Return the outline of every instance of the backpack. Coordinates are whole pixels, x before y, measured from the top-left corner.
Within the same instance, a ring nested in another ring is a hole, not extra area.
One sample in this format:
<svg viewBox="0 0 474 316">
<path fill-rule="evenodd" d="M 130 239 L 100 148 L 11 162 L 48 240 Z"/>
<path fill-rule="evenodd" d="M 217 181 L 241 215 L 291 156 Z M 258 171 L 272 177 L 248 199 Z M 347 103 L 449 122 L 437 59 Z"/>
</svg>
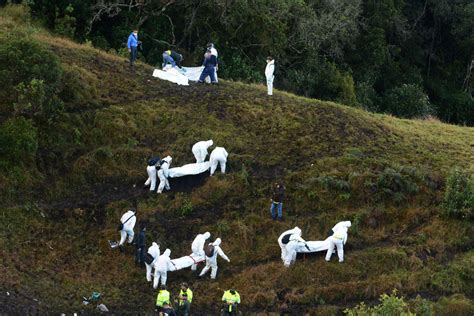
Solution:
<svg viewBox="0 0 474 316">
<path fill-rule="evenodd" d="M 211 244 L 209 244 L 205 250 L 205 253 L 207 257 L 213 257 L 215 251 L 215 247 Z"/>
<path fill-rule="evenodd" d="M 158 157 L 153 157 L 149 159 L 148 162 L 148 166 L 153 166 L 157 164 L 157 163 L 161 161 L 162 160 Z"/>
<path fill-rule="evenodd" d="M 149 265 L 151 265 L 154 259 L 154 258 L 150 253 L 146 253 L 144 257 L 145 264 L 146 262 Z"/>
<path fill-rule="evenodd" d="M 284 236 L 283 236 L 282 240 L 282 244 L 288 244 L 290 240 L 290 238 L 292 234 L 288 234 Z"/>
</svg>

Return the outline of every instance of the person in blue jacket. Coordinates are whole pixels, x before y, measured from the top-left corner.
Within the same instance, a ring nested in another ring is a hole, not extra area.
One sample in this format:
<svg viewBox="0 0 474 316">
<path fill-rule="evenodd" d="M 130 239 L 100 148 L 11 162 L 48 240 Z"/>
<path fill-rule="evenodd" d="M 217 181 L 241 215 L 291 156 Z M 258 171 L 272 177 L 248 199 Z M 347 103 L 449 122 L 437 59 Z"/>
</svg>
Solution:
<svg viewBox="0 0 474 316">
<path fill-rule="evenodd" d="M 128 50 L 130 54 L 130 67 L 132 67 L 132 69 L 137 58 L 137 49 L 139 44 L 141 44 L 141 43 L 138 39 L 138 30 L 135 29 L 129 36 L 128 39 L 127 44 Z"/>
<path fill-rule="evenodd" d="M 217 56 L 213 55 L 210 49 L 209 48 L 206 52 L 203 64 L 204 68 L 199 79 L 199 83 L 203 83 L 205 79 L 209 76 L 211 80 L 211 83 L 216 84 L 217 84 L 217 81 L 215 77 L 215 68 L 217 65 Z"/>
</svg>

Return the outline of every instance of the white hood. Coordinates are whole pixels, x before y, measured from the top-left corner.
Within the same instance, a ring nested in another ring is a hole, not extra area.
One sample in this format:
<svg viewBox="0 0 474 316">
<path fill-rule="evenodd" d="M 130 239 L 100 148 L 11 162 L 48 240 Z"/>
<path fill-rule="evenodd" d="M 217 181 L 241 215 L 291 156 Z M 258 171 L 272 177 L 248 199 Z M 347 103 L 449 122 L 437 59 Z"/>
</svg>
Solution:
<svg viewBox="0 0 474 316">
<path fill-rule="evenodd" d="M 208 147 L 209 147 L 213 145 L 213 140 L 210 140 L 206 141 L 207 148 Z"/>
<path fill-rule="evenodd" d="M 169 165 L 170 164 L 172 160 L 172 157 L 168 156 L 162 159 L 162 160 L 166 161 Z"/>
<path fill-rule="evenodd" d="M 210 239 L 211 234 L 208 232 L 206 232 L 201 236 L 205 237 L 203 238 L 207 240 L 209 237 Z"/>
<path fill-rule="evenodd" d="M 211 244 L 214 246 L 220 246 L 221 242 L 221 240 L 222 239 L 218 238 Z"/>
</svg>

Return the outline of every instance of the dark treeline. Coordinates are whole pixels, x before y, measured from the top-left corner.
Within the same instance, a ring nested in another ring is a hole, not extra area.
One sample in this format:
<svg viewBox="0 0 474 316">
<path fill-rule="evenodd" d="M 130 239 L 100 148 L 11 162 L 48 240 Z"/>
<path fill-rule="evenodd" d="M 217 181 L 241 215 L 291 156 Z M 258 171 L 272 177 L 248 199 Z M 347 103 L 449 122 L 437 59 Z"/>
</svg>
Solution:
<svg viewBox="0 0 474 316">
<path fill-rule="evenodd" d="M 470 79 L 474 61 L 474 2 L 470 0 L 160 0 L 35 0 L 30 3 L 32 14 L 56 32 L 83 42 L 90 41 L 94 46 L 126 55 L 125 43 L 131 30 L 136 27 L 140 30 L 139 36 L 143 43 L 141 59 L 153 65 L 160 65 L 163 51 L 170 48 L 182 52 L 185 57 L 184 65 L 198 65 L 201 61 L 206 43 L 213 42 L 219 51 L 220 61 L 219 77 L 236 80 L 262 82 L 264 78 L 265 57 L 272 54 L 278 62 L 277 87 L 310 97 L 332 100 L 378 112 L 389 113 L 406 118 L 434 116 L 451 123 L 474 125 L 473 80 Z"/>
</svg>

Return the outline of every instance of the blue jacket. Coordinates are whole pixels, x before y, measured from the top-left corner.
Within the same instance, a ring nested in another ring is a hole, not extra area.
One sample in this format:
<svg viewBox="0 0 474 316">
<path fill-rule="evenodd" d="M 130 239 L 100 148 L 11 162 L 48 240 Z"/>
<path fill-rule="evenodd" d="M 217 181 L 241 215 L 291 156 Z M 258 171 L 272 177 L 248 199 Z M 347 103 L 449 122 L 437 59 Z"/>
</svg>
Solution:
<svg viewBox="0 0 474 316">
<path fill-rule="evenodd" d="M 137 47 L 138 45 L 138 38 L 134 36 L 133 31 L 128 38 L 127 46 L 130 50 L 131 47 Z"/>
<path fill-rule="evenodd" d="M 203 65 L 205 67 L 216 67 L 217 65 L 217 57 L 214 55 L 208 56 L 210 57 L 205 58 Z"/>
</svg>

